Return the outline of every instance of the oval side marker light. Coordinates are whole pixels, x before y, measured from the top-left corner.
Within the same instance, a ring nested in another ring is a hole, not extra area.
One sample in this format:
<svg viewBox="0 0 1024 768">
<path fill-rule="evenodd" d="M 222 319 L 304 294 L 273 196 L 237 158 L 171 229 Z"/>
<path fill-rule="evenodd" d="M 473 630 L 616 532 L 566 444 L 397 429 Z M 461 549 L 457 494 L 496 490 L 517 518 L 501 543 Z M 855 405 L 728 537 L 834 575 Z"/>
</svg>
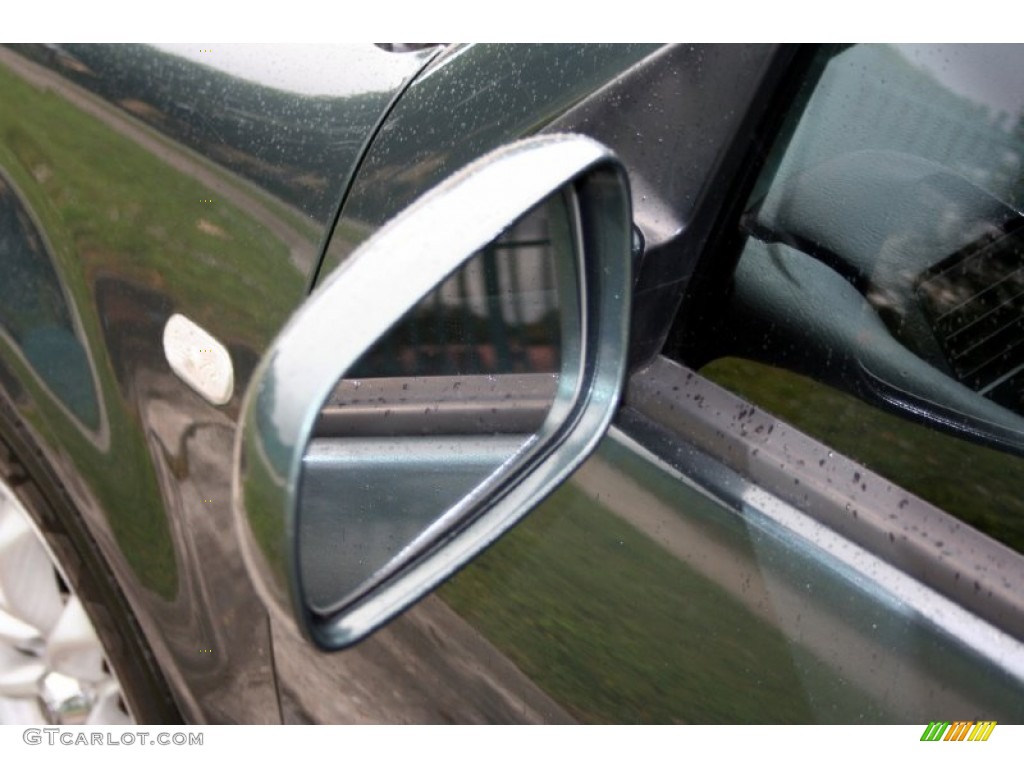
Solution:
<svg viewBox="0 0 1024 768">
<path fill-rule="evenodd" d="M 231 400 L 234 383 L 232 362 L 227 349 L 210 334 L 183 315 L 176 313 L 169 318 L 163 331 L 163 345 L 166 358 L 173 372 L 199 394 L 214 405 L 223 405 Z"/>
</svg>

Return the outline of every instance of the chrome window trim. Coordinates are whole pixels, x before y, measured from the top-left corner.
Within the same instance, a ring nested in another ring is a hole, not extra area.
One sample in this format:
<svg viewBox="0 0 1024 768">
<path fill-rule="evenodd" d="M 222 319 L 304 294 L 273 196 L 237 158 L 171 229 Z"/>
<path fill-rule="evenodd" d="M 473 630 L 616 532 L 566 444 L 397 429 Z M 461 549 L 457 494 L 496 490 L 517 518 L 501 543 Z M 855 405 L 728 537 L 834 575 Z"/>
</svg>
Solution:
<svg viewBox="0 0 1024 768">
<path fill-rule="evenodd" d="M 844 539 L 877 561 L 873 578 L 890 590 L 896 589 L 893 573 L 918 583 L 928 591 L 917 593 L 911 604 L 928 617 L 964 609 L 1004 635 L 1002 665 L 1024 672 L 1024 558 L 1012 550 L 790 426 L 681 365 L 661 357 L 629 380 L 625 408 L 616 423 L 634 435 L 648 434 L 641 442 L 651 447 L 660 441 L 651 430 L 671 432 L 669 444 L 680 453 L 679 440 L 720 462 L 729 471 L 730 479 L 698 473 L 694 462 L 670 462 L 688 478 L 736 508 L 744 502 L 764 512 L 766 497 L 779 507 L 778 522 L 792 531 L 816 531 L 811 543 L 827 549 L 836 546 L 832 536 Z M 975 641 L 985 634 L 972 623 L 944 622 L 961 639 L 988 655 Z"/>
</svg>

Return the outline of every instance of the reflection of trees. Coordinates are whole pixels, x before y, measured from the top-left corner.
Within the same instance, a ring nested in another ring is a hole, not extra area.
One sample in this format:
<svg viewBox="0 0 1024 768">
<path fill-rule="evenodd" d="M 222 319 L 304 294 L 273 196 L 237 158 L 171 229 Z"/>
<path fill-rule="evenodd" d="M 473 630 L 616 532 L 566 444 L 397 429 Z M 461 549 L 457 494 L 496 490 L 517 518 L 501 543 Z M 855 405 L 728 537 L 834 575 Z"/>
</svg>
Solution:
<svg viewBox="0 0 1024 768">
<path fill-rule="evenodd" d="M 561 351 L 561 300 L 555 263 L 573 248 L 566 225 L 569 220 L 561 197 L 556 193 L 522 216 L 496 240 L 472 256 L 464 265 L 426 296 L 364 355 L 347 377 L 356 378 L 399 376 L 461 376 L 516 373 L 553 373 L 559 371 Z"/>
<path fill-rule="evenodd" d="M 68 306 L 43 238 L 9 181 L 0 173 L 0 326 L 21 349 L 27 360 L 57 398 L 84 424 L 93 429 L 99 427 L 99 410 L 91 371 L 84 348 L 74 329 Z"/>
<path fill-rule="evenodd" d="M 1007 161 L 1006 173 L 1010 178 L 1009 184 L 1017 193 L 1010 202 L 1019 210 L 1024 209 L 1024 195 L 1021 191 L 1024 187 L 1024 164 L 1020 160 L 1024 152 L 1017 154 L 1016 161 L 1012 165 Z M 1024 147 L 1024 109 L 1023 107 L 1009 131 L 1013 144 L 1019 147 Z"/>
<path fill-rule="evenodd" d="M 1024 276 L 1020 269 L 1023 254 L 1020 226 L 1014 226 L 1009 233 L 988 236 L 966 253 L 954 257 L 954 263 L 945 262 L 934 269 L 920 285 L 919 293 L 932 320 L 933 331 L 957 380 L 1017 413 L 1022 413 L 1022 390 L 1020 373 L 1024 365 Z"/>
<path fill-rule="evenodd" d="M 404 319 L 370 349 L 349 376 L 354 377 L 398 376 L 438 376 L 512 373 L 557 372 L 560 361 L 561 330 L 554 262 L 545 229 L 546 222 L 527 219 L 505 238 L 479 254 L 427 296 Z"/>
<path fill-rule="evenodd" d="M 17 340 L 22 341 L 26 332 L 35 326 L 44 325 L 70 328 L 71 323 L 55 272 L 38 231 L 8 182 L 0 174 L 0 322 Z"/>
</svg>

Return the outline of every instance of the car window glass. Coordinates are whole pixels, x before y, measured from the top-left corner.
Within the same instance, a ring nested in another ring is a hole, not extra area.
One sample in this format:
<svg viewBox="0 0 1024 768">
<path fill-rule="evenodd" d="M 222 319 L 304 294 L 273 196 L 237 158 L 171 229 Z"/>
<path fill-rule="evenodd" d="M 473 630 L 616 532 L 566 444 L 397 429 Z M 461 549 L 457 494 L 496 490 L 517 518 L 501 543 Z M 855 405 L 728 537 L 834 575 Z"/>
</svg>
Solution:
<svg viewBox="0 0 1024 768">
<path fill-rule="evenodd" d="M 802 101 L 772 151 L 741 219 L 745 242 L 714 337 L 702 372 L 930 501 L 1024 553 L 1024 522 L 1019 463 L 1024 450 L 1024 223 L 1024 49 L 1006 46 L 864 46 L 824 52 L 820 78 Z"/>
</svg>

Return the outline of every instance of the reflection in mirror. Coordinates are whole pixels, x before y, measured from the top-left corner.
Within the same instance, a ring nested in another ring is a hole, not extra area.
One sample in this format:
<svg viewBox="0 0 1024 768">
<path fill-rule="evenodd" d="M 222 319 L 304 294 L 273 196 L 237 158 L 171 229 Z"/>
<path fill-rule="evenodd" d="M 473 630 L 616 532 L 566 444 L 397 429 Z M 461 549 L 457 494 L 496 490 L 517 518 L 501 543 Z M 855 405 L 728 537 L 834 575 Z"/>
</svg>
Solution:
<svg viewBox="0 0 1024 768">
<path fill-rule="evenodd" d="M 568 192 L 560 192 L 543 201 L 426 296 L 348 371 L 326 401 L 304 457 L 299 506 L 300 568 L 306 598 L 313 611 L 328 612 L 339 608 L 371 584 L 384 579 L 458 525 L 466 496 L 480 489 L 499 468 L 526 454 L 555 404 L 563 369 L 573 364 L 571 344 L 578 312 L 574 275 L 562 273 L 576 263 L 575 208 Z"/>
<path fill-rule="evenodd" d="M 923 274 L 917 283 L 917 295 L 925 311 L 949 368 L 957 380 L 979 393 L 1019 414 L 1024 414 L 1024 277 L 1021 270 L 1024 264 L 1021 219 L 1013 219 L 1005 232 L 986 233 L 985 237 L 943 261 Z"/>
<path fill-rule="evenodd" d="M 1021 233 L 1022 219 L 1012 208 L 963 177 L 938 164 L 902 153 L 862 151 L 840 156 L 790 177 L 787 195 L 779 195 L 754 209 L 746 221 L 753 236 L 737 271 L 737 281 L 752 280 L 752 288 L 765 297 L 777 283 L 779 297 L 799 286 L 797 301 L 806 309 L 819 302 L 824 312 L 802 327 L 833 335 L 830 354 L 834 360 L 846 359 L 852 369 L 836 379 L 856 393 L 985 441 L 1024 454 L 1023 394 L 1024 390 L 1024 316 Z M 801 363 L 817 376 L 822 368 L 811 353 Z M 751 273 L 775 271 L 785 263 L 787 277 Z"/>
</svg>

